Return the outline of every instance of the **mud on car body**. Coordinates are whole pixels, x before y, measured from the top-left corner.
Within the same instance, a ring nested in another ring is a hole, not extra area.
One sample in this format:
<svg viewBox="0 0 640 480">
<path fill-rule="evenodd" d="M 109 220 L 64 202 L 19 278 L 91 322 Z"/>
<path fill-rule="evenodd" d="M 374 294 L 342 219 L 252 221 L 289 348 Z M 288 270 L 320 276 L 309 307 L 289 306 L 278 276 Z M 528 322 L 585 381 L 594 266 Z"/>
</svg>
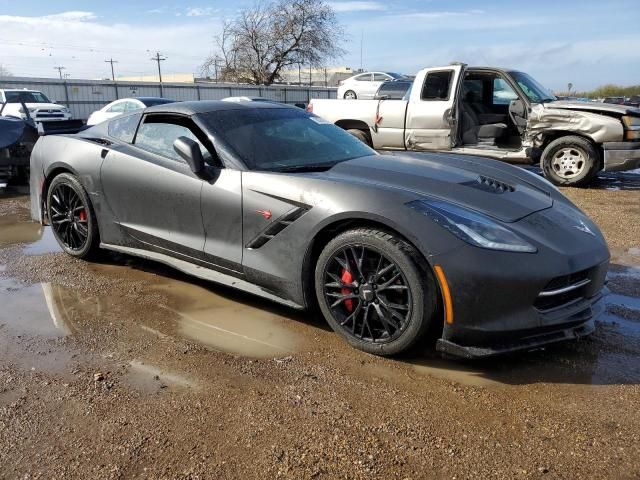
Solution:
<svg viewBox="0 0 640 480">
<path fill-rule="evenodd" d="M 484 158 L 438 154 L 380 155 L 333 124 L 301 110 L 272 102 L 187 102 L 155 106 L 105 122 L 74 135 L 49 136 L 39 139 L 31 158 L 32 216 L 51 225 L 55 236 L 67 254 L 89 259 L 100 247 L 162 262 L 198 277 L 229 285 L 298 308 L 319 308 L 331 327 L 353 346 L 373 354 L 392 355 L 437 340 L 438 350 L 472 358 L 534 347 L 591 333 L 599 311 L 609 251 L 597 227 L 547 181 L 519 168 Z"/>
</svg>

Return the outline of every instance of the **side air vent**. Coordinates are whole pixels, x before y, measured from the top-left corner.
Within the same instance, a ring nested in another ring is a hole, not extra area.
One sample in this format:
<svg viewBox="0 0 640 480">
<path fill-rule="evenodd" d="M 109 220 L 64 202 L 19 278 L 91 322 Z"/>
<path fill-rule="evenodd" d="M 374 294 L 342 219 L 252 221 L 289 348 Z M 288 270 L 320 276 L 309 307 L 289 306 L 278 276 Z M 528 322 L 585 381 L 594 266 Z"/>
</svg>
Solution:
<svg viewBox="0 0 640 480">
<path fill-rule="evenodd" d="M 309 210 L 306 208 L 298 207 L 291 210 L 271 223 L 271 224 L 246 245 L 246 248 L 252 249 L 256 249 L 261 247 L 306 213 Z"/>
</svg>

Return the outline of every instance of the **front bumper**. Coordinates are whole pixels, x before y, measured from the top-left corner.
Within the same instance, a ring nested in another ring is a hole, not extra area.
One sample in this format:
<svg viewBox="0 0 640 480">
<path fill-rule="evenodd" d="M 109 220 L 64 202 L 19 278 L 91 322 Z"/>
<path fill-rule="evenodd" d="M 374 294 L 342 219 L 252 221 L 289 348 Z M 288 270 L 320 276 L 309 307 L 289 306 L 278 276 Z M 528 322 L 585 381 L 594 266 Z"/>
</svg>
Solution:
<svg viewBox="0 0 640 480">
<path fill-rule="evenodd" d="M 437 351 L 458 357 L 469 359 L 477 359 L 521 351 L 528 351 L 537 349 L 554 343 L 576 339 L 590 335 L 595 331 L 595 321 L 605 310 L 603 295 L 599 294 L 590 305 L 566 319 L 567 323 L 563 325 L 558 325 L 550 330 L 541 333 L 529 334 L 522 336 L 509 336 L 489 346 L 470 346 L 462 345 L 446 339 L 438 339 L 436 346 Z"/>
<path fill-rule="evenodd" d="M 640 142 L 624 141 L 626 142 L 609 142 L 603 143 L 604 159 L 604 171 L 622 171 L 640 168 Z"/>
</svg>

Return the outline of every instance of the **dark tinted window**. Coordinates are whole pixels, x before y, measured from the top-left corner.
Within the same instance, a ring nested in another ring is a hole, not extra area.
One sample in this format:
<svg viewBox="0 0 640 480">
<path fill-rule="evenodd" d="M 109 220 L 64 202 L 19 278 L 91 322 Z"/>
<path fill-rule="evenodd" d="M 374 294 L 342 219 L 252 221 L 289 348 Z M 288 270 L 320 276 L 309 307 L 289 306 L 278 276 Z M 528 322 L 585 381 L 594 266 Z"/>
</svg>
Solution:
<svg viewBox="0 0 640 480">
<path fill-rule="evenodd" d="M 109 136 L 113 137 L 127 143 L 132 143 L 141 115 L 139 114 L 134 114 L 132 115 L 122 116 L 110 121 L 108 125 L 108 130 Z"/>
<path fill-rule="evenodd" d="M 200 117 L 211 129 L 219 140 L 240 158 L 249 168 L 257 170 L 283 170 L 314 165 L 330 165 L 349 159 L 375 154 L 373 150 L 342 129 L 320 118 L 295 108 L 257 108 L 253 109 L 236 109 L 206 113 Z"/>
<path fill-rule="evenodd" d="M 22 91 L 5 91 L 6 103 L 18 103 L 22 102 L 27 103 L 51 103 L 49 99 L 45 95 L 40 92 Z"/>
<path fill-rule="evenodd" d="M 376 99 L 382 96 L 386 96 L 390 99 L 398 100 L 403 99 L 408 90 L 411 85 L 411 82 L 397 81 L 390 81 L 382 84 L 377 92 Z"/>
<path fill-rule="evenodd" d="M 181 121 L 174 122 L 165 118 L 155 118 L 152 116 L 146 118 L 144 122 L 139 129 L 135 139 L 135 145 L 140 148 L 176 161 L 185 162 L 173 148 L 173 144 L 179 137 L 184 136 L 193 140 L 199 144 L 202 154 L 206 161 L 210 161 L 211 156 L 205 147 L 190 128 Z"/>
<path fill-rule="evenodd" d="M 450 92 L 453 75 L 454 71 L 450 70 L 438 71 L 428 73 L 424 84 L 421 96 L 422 100 L 448 100 Z"/>
</svg>

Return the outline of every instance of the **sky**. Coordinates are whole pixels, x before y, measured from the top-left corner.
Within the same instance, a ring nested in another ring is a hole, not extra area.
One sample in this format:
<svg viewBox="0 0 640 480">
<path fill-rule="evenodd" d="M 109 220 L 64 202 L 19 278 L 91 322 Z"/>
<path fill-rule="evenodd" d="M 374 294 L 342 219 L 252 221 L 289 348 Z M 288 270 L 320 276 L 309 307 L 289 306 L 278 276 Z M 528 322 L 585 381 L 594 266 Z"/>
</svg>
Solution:
<svg viewBox="0 0 640 480">
<path fill-rule="evenodd" d="M 327 63 L 359 68 L 361 64 L 360 49 L 362 40 L 362 66 L 366 69 L 414 74 L 421 68 L 459 61 L 474 65 L 501 66 L 525 71 L 553 90 L 565 90 L 570 81 L 576 90 L 587 90 L 609 82 L 622 85 L 640 84 L 640 0 L 538 0 L 526 2 L 515 0 L 329 0 L 347 36 L 342 44 L 346 55 Z M 73 1 L 69 0 L 0 0 L 0 64 L 16 76 L 56 77 L 58 65 L 73 78 L 110 78 L 110 65 L 104 60 L 115 59 L 116 75 L 152 75 L 157 65 L 149 59 L 158 51 L 167 58 L 162 64 L 163 72 L 172 73 L 198 72 L 203 60 L 213 51 L 222 20 L 234 17 L 240 9 L 253 5 L 255 0 L 194 0 L 187 2 L 156 0 Z"/>
</svg>

